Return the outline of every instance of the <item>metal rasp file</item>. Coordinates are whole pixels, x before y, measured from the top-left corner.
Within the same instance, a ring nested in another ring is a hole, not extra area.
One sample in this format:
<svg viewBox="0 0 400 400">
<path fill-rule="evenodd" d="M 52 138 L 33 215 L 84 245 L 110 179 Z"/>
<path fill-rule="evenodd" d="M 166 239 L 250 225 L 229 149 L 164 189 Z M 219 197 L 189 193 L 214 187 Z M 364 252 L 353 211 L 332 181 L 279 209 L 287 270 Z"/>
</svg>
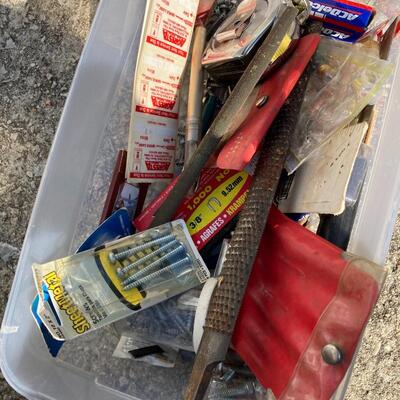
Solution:
<svg viewBox="0 0 400 400">
<path fill-rule="evenodd" d="M 310 74 L 311 65 L 309 65 L 275 120 L 269 133 L 265 140 L 252 187 L 249 193 L 243 210 L 240 215 L 238 224 L 231 240 L 222 269 L 220 281 L 213 294 L 208 311 L 204 329 L 204 333 L 196 357 L 191 377 L 189 382 L 185 400 L 202 400 L 205 393 L 214 367 L 223 360 L 229 347 L 232 335 L 251 271 L 274 198 L 279 180 L 289 148 L 290 143 L 298 118 L 300 109 Z"/>
</svg>

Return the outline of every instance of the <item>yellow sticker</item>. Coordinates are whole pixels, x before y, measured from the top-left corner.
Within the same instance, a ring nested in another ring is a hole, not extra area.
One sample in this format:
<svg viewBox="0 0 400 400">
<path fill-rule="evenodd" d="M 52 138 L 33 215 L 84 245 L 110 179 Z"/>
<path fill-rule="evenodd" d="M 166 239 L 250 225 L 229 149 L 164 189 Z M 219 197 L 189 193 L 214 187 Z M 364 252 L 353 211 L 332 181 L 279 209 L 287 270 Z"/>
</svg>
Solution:
<svg viewBox="0 0 400 400">
<path fill-rule="evenodd" d="M 285 53 L 288 49 L 292 41 L 291 37 L 287 34 L 286 34 L 280 45 L 278 49 L 274 55 L 272 59 L 272 62 L 274 62 Z"/>
<path fill-rule="evenodd" d="M 224 209 L 228 207 L 243 187 L 248 178 L 248 174 L 245 172 L 238 172 L 223 183 L 213 190 L 204 190 L 204 199 L 198 206 L 186 222 L 191 235 L 193 235 L 200 231 L 209 225 Z"/>
</svg>

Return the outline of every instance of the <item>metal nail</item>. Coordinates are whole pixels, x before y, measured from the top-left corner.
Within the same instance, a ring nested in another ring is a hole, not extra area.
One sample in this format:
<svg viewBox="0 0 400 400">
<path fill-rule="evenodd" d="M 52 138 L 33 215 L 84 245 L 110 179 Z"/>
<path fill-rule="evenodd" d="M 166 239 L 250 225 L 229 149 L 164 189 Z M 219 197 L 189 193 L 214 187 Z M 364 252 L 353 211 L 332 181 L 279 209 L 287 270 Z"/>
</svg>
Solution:
<svg viewBox="0 0 400 400">
<path fill-rule="evenodd" d="M 109 260 L 113 264 L 119 261 L 126 259 L 134 254 L 146 249 L 150 247 L 174 240 L 175 236 L 171 234 L 163 236 L 154 240 L 150 241 L 118 253 L 112 251 L 108 254 Z"/>
<path fill-rule="evenodd" d="M 180 253 L 186 250 L 184 246 L 180 242 L 176 242 L 179 243 L 177 247 L 168 253 L 153 262 L 144 268 L 140 270 L 134 274 L 130 276 L 122 282 L 123 286 L 125 286 L 136 280 L 140 279 L 156 268 L 160 266 L 167 260 Z"/>
<path fill-rule="evenodd" d="M 332 344 L 328 344 L 323 347 L 323 348 L 321 352 L 323 360 L 328 364 L 331 365 L 336 365 L 342 362 L 343 360 L 343 355 L 342 350 L 337 346 Z"/>
<path fill-rule="evenodd" d="M 188 266 L 191 262 L 191 260 L 188 255 L 185 258 L 166 267 L 153 273 L 146 276 L 128 285 L 125 285 L 124 288 L 125 291 L 141 286 L 145 288 L 154 279 L 155 279 L 165 273 L 170 272 L 172 273 L 179 269 L 179 268 Z"/>
<path fill-rule="evenodd" d="M 180 241 L 173 240 L 162 246 L 153 252 L 148 254 L 147 255 L 128 265 L 122 268 L 118 268 L 117 271 L 117 275 L 121 278 L 128 272 L 143 264 L 147 261 L 154 257 L 155 257 L 161 254 L 173 245 L 182 245 Z"/>
</svg>

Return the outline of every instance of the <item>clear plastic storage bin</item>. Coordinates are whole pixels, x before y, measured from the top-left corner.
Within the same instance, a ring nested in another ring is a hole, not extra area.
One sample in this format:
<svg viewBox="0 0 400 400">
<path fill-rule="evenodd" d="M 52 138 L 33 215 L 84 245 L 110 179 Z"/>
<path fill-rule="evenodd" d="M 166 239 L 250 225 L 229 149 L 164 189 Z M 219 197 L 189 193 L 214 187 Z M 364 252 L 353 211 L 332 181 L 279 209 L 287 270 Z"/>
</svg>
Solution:
<svg viewBox="0 0 400 400">
<path fill-rule="evenodd" d="M 102 0 L 99 6 L 95 20 L 76 73 L 52 148 L 29 225 L 1 330 L 0 350 L 2 371 L 6 379 L 16 390 L 29 399 L 51 399 L 64 400 L 85 399 L 106 400 L 129 399 L 153 400 L 158 399 L 180 399 L 191 368 L 192 358 L 181 359 L 174 369 L 163 369 L 112 357 L 118 338 L 111 326 L 65 344 L 58 359 L 51 358 L 30 313 L 30 305 L 35 293 L 30 265 L 62 257 L 75 251 L 79 244 L 97 225 L 108 188 L 117 150 L 127 145 L 130 114 L 131 91 L 136 57 L 146 0 Z M 393 51 L 392 59 L 396 64 L 395 76 L 379 100 L 379 118 L 373 142 L 375 154 L 370 166 L 350 244 L 349 250 L 383 265 L 388 250 L 400 200 L 400 136 L 397 131 L 400 124 L 400 100 L 399 51 Z"/>
</svg>

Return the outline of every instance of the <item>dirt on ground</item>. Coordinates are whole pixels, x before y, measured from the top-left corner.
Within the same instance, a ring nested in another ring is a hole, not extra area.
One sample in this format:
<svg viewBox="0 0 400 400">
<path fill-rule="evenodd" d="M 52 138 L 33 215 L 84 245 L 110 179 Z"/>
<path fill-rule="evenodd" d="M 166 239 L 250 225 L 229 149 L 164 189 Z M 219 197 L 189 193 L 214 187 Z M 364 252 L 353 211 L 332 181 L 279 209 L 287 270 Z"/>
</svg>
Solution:
<svg viewBox="0 0 400 400">
<path fill-rule="evenodd" d="M 3 316 L 19 253 L 51 144 L 81 51 L 97 6 L 98 0 L 0 0 L 0 227 L 0 321 Z M 368 326 L 346 398 L 348 400 L 400 400 L 399 313 L 400 273 L 398 269 L 400 253 L 400 223 L 397 223 L 388 261 L 389 274 L 383 294 Z M 22 398 L 12 390 L 0 375 L 0 400 L 16 400 Z"/>
<path fill-rule="evenodd" d="M 69 89 L 73 75 L 97 5 L 97 0 L 0 0 L 0 227 L 0 320 L 2 319 L 20 250 L 48 154 Z M 20 398 L 8 385 L 0 376 L 0 400 L 15 400 Z"/>
</svg>

